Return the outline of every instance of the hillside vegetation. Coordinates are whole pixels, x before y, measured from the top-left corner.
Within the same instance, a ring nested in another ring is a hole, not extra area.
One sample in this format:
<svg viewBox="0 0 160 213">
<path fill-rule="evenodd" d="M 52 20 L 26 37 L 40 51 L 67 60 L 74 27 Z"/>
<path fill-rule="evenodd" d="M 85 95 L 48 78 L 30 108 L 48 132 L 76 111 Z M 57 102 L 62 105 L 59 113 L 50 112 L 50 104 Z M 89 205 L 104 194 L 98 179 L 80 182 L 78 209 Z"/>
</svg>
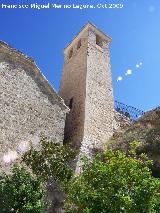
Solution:
<svg viewBox="0 0 160 213">
<path fill-rule="evenodd" d="M 113 150 L 122 150 L 126 152 L 130 149 L 130 144 L 135 140 L 140 142 L 140 145 L 138 149 L 137 147 L 137 154 L 144 153 L 146 153 L 148 157 L 152 160 L 153 160 L 153 165 L 152 167 L 153 175 L 156 176 L 160 177 L 160 107 L 156 108 L 156 109 L 146 112 L 139 120 L 135 122 L 131 125 L 120 132 L 116 132 L 110 140 L 106 145 L 106 149 L 110 148 Z"/>
</svg>

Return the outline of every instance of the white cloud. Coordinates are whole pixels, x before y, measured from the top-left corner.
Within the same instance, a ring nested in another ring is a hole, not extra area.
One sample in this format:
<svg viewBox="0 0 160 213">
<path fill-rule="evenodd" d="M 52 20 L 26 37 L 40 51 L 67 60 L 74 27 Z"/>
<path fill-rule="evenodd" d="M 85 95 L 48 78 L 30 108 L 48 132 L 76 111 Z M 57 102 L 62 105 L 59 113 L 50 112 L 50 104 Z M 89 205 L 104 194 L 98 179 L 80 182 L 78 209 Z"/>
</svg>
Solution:
<svg viewBox="0 0 160 213">
<path fill-rule="evenodd" d="M 127 75 L 131 75 L 132 74 L 132 70 L 130 69 L 128 69 L 125 74 L 127 77 Z"/>
<path fill-rule="evenodd" d="M 118 76 L 117 81 L 118 83 L 118 81 L 122 81 L 123 80 L 122 76 Z"/>
</svg>

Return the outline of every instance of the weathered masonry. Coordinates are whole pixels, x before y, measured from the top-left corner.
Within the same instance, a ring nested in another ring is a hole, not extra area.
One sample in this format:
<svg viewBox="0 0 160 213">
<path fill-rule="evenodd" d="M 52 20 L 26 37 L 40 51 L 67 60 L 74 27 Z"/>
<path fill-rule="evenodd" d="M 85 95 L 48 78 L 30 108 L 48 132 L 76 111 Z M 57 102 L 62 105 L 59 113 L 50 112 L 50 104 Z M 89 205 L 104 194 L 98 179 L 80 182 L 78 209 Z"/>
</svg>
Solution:
<svg viewBox="0 0 160 213">
<path fill-rule="evenodd" d="M 57 94 L 45 78 L 37 67 L 32 59 L 28 57 L 16 50 L 12 48 L 4 42 L 0 42 L 0 151 L 1 157 L 8 149 L 13 150 L 17 150 L 18 146 L 24 142 L 30 140 L 34 142 L 37 141 L 37 137 L 39 137 L 41 133 L 46 136 L 55 142 L 63 143 L 64 133 L 64 127 L 65 123 L 66 115 L 69 111 L 64 102 Z"/>
<path fill-rule="evenodd" d="M 65 141 L 70 141 L 75 144 L 75 146 L 81 147 L 82 153 L 86 153 L 88 155 L 93 147 L 101 146 L 113 134 L 114 116 L 114 106 L 112 86 L 112 82 L 109 51 L 109 43 L 111 42 L 111 38 L 103 33 L 103 32 L 90 23 L 87 23 L 71 42 L 64 50 L 64 64 L 59 94 L 65 101 L 66 105 L 70 107 L 70 113 L 67 115 L 65 129 Z"/>
<path fill-rule="evenodd" d="M 114 104 L 111 72 L 109 50 L 109 45 L 111 38 L 105 34 L 91 23 L 87 23 L 64 50 L 64 63 L 59 95 L 55 91 L 42 74 L 32 59 L 1 41 L 0 42 L 0 158 L 1 160 L 8 151 L 15 151 L 15 155 L 20 150 L 25 152 L 26 144 L 30 141 L 37 145 L 41 134 L 46 136 L 49 140 L 63 144 L 69 141 L 80 149 L 80 153 L 85 154 L 89 157 L 92 156 L 92 149 L 103 146 L 114 132 L 119 130 L 125 126 L 130 124 L 130 119 L 118 112 L 126 112 L 119 104 L 116 113 L 114 109 Z"/>
</svg>

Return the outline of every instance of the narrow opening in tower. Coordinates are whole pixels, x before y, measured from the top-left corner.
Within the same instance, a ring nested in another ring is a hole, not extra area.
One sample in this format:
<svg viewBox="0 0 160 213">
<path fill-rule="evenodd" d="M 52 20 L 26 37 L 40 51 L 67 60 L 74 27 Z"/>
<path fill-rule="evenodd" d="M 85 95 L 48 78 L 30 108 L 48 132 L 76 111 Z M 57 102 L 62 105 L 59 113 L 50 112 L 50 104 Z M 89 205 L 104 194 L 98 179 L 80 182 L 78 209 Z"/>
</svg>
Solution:
<svg viewBox="0 0 160 213">
<path fill-rule="evenodd" d="M 96 44 L 101 47 L 102 47 L 102 38 L 98 35 L 96 35 Z"/>
<path fill-rule="evenodd" d="M 73 105 L 73 98 L 71 98 L 69 104 L 69 108 L 72 109 Z"/>
<path fill-rule="evenodd" d="M 72 57 L 73 53 L 73 48 L 72 48 L 69 53 L 69 59 Z"/>
<path fill-rule="evenodd" d="M 77 51 L 81 46 L 81 38 L 78 42 L 77 47 Z"/>
</svg>

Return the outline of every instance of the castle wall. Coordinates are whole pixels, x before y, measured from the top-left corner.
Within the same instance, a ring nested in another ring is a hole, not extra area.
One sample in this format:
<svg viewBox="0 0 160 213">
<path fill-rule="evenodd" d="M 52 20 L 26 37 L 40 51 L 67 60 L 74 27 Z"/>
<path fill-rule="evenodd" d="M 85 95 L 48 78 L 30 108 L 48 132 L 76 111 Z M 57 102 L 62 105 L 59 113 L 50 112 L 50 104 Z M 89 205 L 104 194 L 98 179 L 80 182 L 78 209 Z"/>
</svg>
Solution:
<svg viewBox="0 0 160 213">
<path fill-rule="evenodd" d="M 76 147 L 80 146 L 83 139 L 84 133 L 84 127 L 85 105 L 85 90 L 86 90 L 85 86 L 86 82 L 87 56 L 87 36 L 88 35 L 84 34 L 83 35 L 80 39 L 76 40 L 68 50 L 68 51 L 64 53 L 64 64 L 62 76 L 61 80 L 61 84 L 59 94 L 64 100 L 67 106 L 71 105 L 70 104 L 71 98 L 72 100 L 72 106 L 70 110 L 70 113 L 67 115 L 65 129 L 65 142 L 72 142 Z M 73 48 L 73 53 L 71 57 L 69 59 L 70 52 Z M 81 45 L 78 47 L 79 41 Z"/>
<path fill-rule="evenodd" d="M 34 143 L 41 134 L 47 136 L 49 140 L 53 140 L 53 142 L 63 143 L 64 133 L 64 129 L 66 114 L 69 111 L 64 104 L 64 107 L 61 98 L 57 96 L 57 94 L 48 87 L 44 85 L 43 81 L 47 82 L 46 81 L 36 66 L 29 60 L 22 57 L 18 54 L 14 53 L 14 51 L 10 51 L 7 47 L 2 45 L 0 48 L 0 148 L 1 156 L 9 149 L 16 150 L 20 144 L 22 145 L 24 141 L 30 140 Z"/>
<path fill-rule="evenodd" d="M 87 68 L 86 89 L 85 112 L 84 138 L 84 141 L 88 141 L 89 147 L 95 147 L 102 146 L 109 138 L 113 133 L 114 108 L 113 96 L 112 85 L 112 80 L 110 66 L 110 61 L 109 54 L 108 43 L 105 42 L 100 44 L 101 45 L 96 44 L 96 34 L 90 30 L 88 39 L 87 62 Z"/>
<path fill-rule="evenodd" d="M 70 101 L 73 97 L 73 105 L 69 114 L 67 117 L 65 131 L 65 136 L 66 142 L 67 142 L 68 137 L 73 144 L 79 145 L 80 149 L 80 153 L 85 154 L 88 156 L 92 155 L 92 149 L 103 145 L 113 133 L 114 115 L 114 107 L 112 87 L 112 80 L 110 66 L 110 62 L 108 45 L 111 39 L 91 24 L 89 22 L 64 50 L 64 65 L 59 95 L 65 100 L 66 105 L 70 106 Z M 77 50 L 80 39 L 82 43 L 81 47 Z"/>
</svg>

